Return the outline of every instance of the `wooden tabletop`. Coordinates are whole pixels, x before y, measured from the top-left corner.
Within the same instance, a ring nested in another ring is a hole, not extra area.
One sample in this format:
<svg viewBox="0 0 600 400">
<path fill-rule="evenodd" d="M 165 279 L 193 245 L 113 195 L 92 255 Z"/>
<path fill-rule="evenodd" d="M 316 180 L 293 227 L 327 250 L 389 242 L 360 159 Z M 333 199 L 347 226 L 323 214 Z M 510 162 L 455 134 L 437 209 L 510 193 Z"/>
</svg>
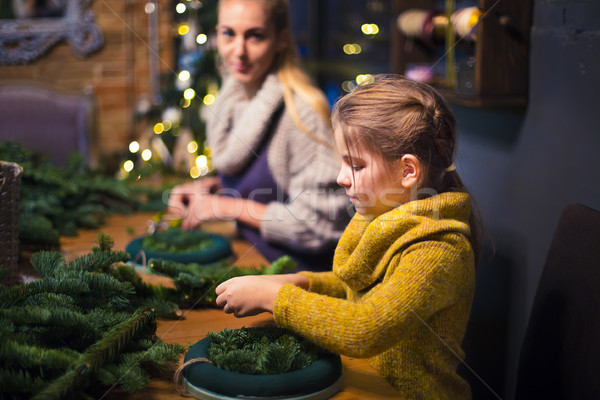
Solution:
<svg viewBox="0 0 600 400">
<path fill-rule="evenodd" d="M 162 319 L 158 320 L 157 336 L 167 342 L 189 345 L 203 339 L 209 331 L 220 331 L 226 328 L 235 329 L 246 327 L 263 325 L 273 321 L 272 314 L 263 314 L 251 317 L 237 318 L 218 309 L 202 309 L 200 310 L 184 310 L 184 316 L 179 320 L 170 320 Z M 61 238 L 62 254 L 69 260 L 90 252 L 95 245 L 96 235 L 101 231 L 111 236 L 115 242 L 114 250 L 125 250 L 126 245 L 136 237 L 147 234 L 148 222 L 153 216 L 150 212 L 131 215 L 115 215 L 108 218 L 106 225 L 97 231 L 89 230 L 80 231 L 79 236 L 72 238 Z M 365 360 L 342 356 L 344 382 L 342 390 L 330 399 L 336 400 L 353 399 L 396 399 L 400 398 L 395 390 Z M 114 389 L 109 390 L 101 399 L 146 400 L 176 399 L 180 397 L 172 380 L 172 372 L 154 377 L 144 390 L 130 394 Z M 234 227 L 227 223 L 213 223 L 202 227 L 206 230 L 221 234 L 229 238 L 236 258 L 235 264 L 248 266 L 268 263 L 252 246 L 236 237 Z M 154 283 L 171 284 L 164 278 L 142 274 L 145 279 Z"/>
</svg>

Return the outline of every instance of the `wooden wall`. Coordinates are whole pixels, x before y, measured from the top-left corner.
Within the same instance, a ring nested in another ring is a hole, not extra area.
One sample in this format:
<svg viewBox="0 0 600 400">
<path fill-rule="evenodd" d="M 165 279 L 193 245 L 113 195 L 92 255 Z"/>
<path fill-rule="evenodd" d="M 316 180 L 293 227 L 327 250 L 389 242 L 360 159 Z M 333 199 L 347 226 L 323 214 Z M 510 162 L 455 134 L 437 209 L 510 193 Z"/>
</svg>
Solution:
<svg viewBox="0 0 600 400">
<path fill-rule="evenodd" d="M 63 42 L 50 49 L 46 55 L 28 65 L 0 66 L 0 82 L 35 82 L 71 92 L 83 92 L 85 88 L 91 87 L 95 91 L 97 107 L 97 145 L 94 150 L 102 161 L 119 160 L 118 153 L 126 152 L 128 143 L 137 136 L 134 116 L 137 103 L 144 98 L 150 98 L 148 16 L 144 10 L 146 0 L 105 0 L 92 2 L 91 9 L 95 12 L 96 21 L 104 36 L 104 44 L 100 50 L 85 58 L 79 58 L 72 53 L 67 43 Z M 157 0 L 159 24 L 159 69 L 161 74 L 173 73 L 173 41 L 171 21 L 173 11 L 169 0 Z"/>
</svg>

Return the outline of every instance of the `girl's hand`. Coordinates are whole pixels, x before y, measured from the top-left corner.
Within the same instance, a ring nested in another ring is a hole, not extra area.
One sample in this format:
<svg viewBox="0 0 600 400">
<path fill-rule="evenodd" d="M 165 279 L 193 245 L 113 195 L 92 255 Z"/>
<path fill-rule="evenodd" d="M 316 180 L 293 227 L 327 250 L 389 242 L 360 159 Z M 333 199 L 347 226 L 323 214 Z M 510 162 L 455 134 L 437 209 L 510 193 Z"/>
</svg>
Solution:
<svg viewBox="0 0 600 400">
<path fill-rule="evenodd" d="M 264 312 L 273 312 L 274 303 L 277 293 L 283 284 L 272 279 L 268 279 L 262 276 L 252 276 L 247 276 L 235 277 L 224 282 L 216 288 L 217 297 L 216 302 L 217 306 L 222 307 L 225 313 L 232 313 L 237 317 L 242 317 L 255 315 Z"/>
</svg>

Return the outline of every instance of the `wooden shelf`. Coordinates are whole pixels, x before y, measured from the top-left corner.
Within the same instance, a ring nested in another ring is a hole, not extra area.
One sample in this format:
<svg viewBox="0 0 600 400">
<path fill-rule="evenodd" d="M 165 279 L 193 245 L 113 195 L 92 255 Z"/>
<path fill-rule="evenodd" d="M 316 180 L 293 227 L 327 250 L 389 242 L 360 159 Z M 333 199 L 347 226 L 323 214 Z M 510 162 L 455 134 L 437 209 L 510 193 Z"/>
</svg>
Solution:
<svg viewBox="0 0 600 400">
<path fill-rule="evenodd" d="M 457 39 L 455 46 L 451 47 L 443 40 L 436 42 L 406 37 L 395 24 L 392 33 L 391 48 L 392 72 L 405 74 L 409 65 L 416 63 L 441 63 L 440 54 L 446 55 L 450 51 L 454 52 L 456 67 L 450 71 L 454 74 L 454 79 L 448 80 L 448 72 L 444 68 L 445 76 L 435 76 L 436 82 L 443 81 L 443 84 L 431 83 L 445 95 L 449 102 L 470 107 L 525 107 L 527 102 L 529 64 L 529 35 L 531 23 L 531 0 L 504 0 L 500 2 L 493 0 L 479 0 L 473 2 L 472 6 L 477 6 L 483 14 L 475 27 L 474 42 Z M 393 0 L 394 24 L 398 15 L 409 9 L 434 10 L 443 13 L 444 2 L 431 0 Z M 468 72 L 468 90 L 464 90 L 464 76 L 456 72 L 456 68 L 464 67 L 467 58 L 472 65 L 472 70 Z M 450 80 L 456 82 L 454 88 L 447 85 Z"/>
</svg>

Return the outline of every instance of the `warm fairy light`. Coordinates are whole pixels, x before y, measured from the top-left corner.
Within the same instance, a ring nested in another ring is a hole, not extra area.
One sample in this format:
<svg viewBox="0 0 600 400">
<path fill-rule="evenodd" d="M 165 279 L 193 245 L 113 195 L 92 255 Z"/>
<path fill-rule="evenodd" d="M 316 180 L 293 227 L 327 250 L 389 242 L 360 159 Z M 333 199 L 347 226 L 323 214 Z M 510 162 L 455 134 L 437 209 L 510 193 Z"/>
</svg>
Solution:
<svg viewBox="0 0 600 400">
<path fill-rule="evenodd" d="M 134 165 L 133 161 L 129 160 L 128 160 L 124 162 L 123 167 L 125 171 L 130 172 L 133 170 L 134 166 Z"/>
<path fill-rule="evenodd" d="M 356 82 L 359 84 L 368 83 L 372 83 L 374 80 L 373 76 L 370 74 L 361 74 L 356 77 Z"/>
<path fill-rule="evenodd" d="M 201 155 L 197 157 L 195 163 L 199 168 L 207 167 L 208 164 L 208 160 L 206 156 L 205 155 Z"/>
<path fill-rule="evenodd" d="M 189 80 L 191 76 L 190 72 L 186 70 L 182 70 L 178 75 L 178 79 L 181 81 L 185 81 Z"/>
<path fill-rule="evenodd" d="M 186 5 L 182 3 L 178 3 L 175 8 L 177 13 L 182 14 L 186 11 Z"/>
<path fill-rule="evenodd" d="M 153 129 L 155 134 L 159 135 L 163 133 L 165 129 L 164 125 L 161 123 L 156 123 Z"/>
<path fill-rule="evenodd" d="M 186 24 L 181 24 L 178 29 L 178 34 L 182 36 L 187 34 L 188 33 L 190 29 L 188 25 Z"/>
<path fill-rule="evenodd" d="M 186 98 L 182 99 L 181 98 L 179 105 L 180 103 L 180 107 L 186 109 L 184 108 L 188 108 L 191 105 L 191 101 L 188 99 L 184 99 Z"/>
<path fill-rule="evenodd" d="M 375 35 L 379 33 L 379 28 L 377 24 L 363 24 L 361 27 L 361 31 L 366 35 Z"/>
<path fill-rule="evenodd" d="M 151 159 L 152 155 L 152 151 L 150 149 L 146 149 L 142 152 L 141 156 L 144 161 L 147 161 Z"/>
<path fill-rule="evenodd" d="M 183 92 L 183 95 L 184 99 L 188 100 L 192 100 L 195 96 L 196 94 L 194 90 L 195 89 L 189 88 Z"/>
<path fill-rule="evenodd" d="M 362 53 L 362 49 L 360 45 L 358 44 L 345 44 L 343 47 L 344 54 L 345 53 L 349 55 L 358 54 Z"/>
<path fill-rule="evenodd" d="M 193 141 L 192 141 L 188 143 L 187 147 L 187 151 L 190 153 L 196 153 L 198 149 L 198 145 L 197 142 Z"/>
<path fill-rule="evenodd" d="M 203 103 L 206 105 L 210 105 L 214 103 L 215 99 L 215 96 L 211 94 L 207 94 L 203 99 Z"/>
<path fill-rule="evenodd" d="M 350 81 L 344 81 L 342 84 L 342 88 L 346 93 L 352 92 L 352 91 L 356 86 L 356 84 L 354 82 Z"/>
<path fill-rule="evenodd" d="M 164 131 L 169 131 L 172 127 L 172 122 L 169 120 L 164 120 L 163 123 L 164 127 Z"/>
<path fill-rule="evenodd" d="M 140 147 L 139 143 L 136 141 L 132 141 L 129 145 L 129 150 L 131 153 L 135 153 L 139 151 Z"/>
<path fill-rule="evenodd" d="M 202 33 L 203 34 L 199 34 L 196 38 L 196 42 L 201 45 L 207 42 L 208 38 L 207 35 Z"/>
<path fill-rule="evenodd" d="M 200 168 L 196 167 L 198 166 L 193 166 L 190 170 L 190 176 L 194 179 L 195 179 L 201 176 L 201 173 Z"/>
<path fill-rule="evenodd" d="M 212 155 L 212 147 L 208 146 L 205 146 L 204 149 L 203 154 L 207 156 L 209 159 Z"/>
<path fill-rule="evenodd" d="M 147 2 L 144 9 L 146 13 L 147 14 L 151 14 L 155 11 L 156 7 L 155 3 L 153 2 Z"/>
</svg>

